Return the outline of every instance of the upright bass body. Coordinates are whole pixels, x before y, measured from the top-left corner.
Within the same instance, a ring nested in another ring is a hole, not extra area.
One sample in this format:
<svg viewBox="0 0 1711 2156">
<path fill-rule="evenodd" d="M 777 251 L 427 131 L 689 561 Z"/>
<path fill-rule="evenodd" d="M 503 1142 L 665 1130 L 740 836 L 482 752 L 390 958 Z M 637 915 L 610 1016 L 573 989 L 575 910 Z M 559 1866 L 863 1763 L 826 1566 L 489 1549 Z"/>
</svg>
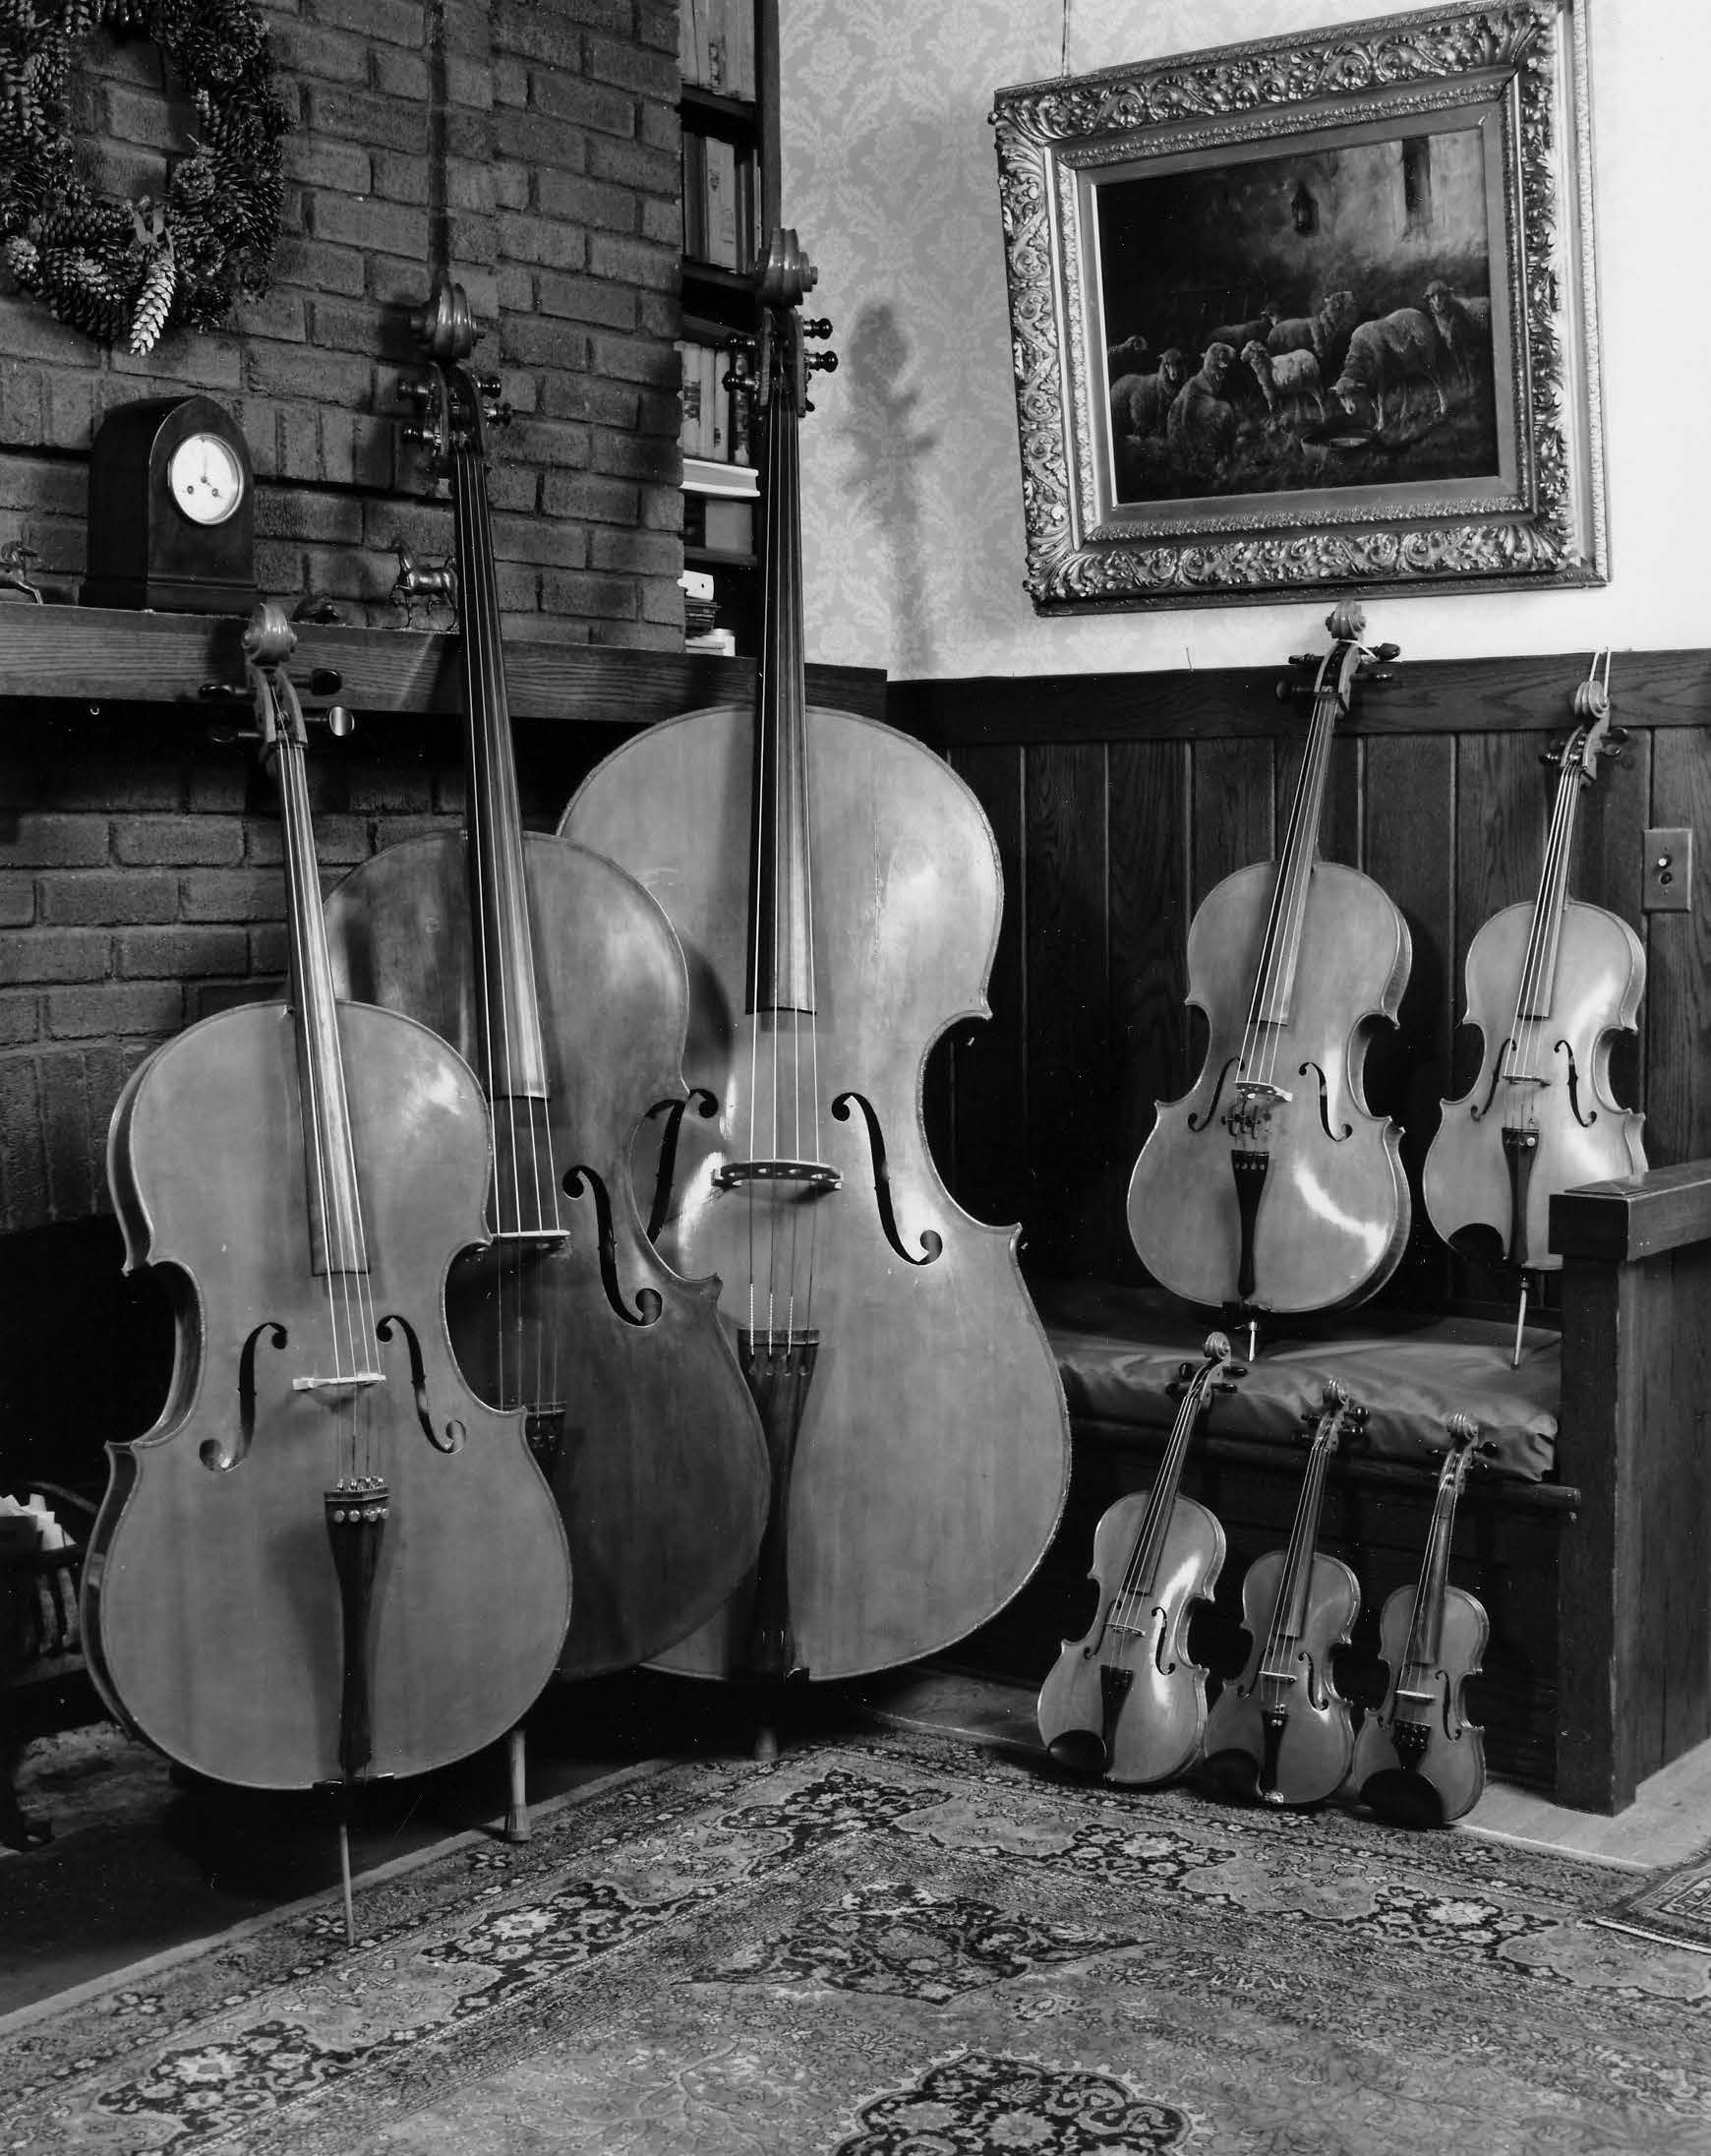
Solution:
<svg viewBox="0 0 1711 2156">
<path fill-rule="evenodd" d="M 644 1194 L 662 1169 L 671 1190 L 659 1240 L 674 1264 L 724 1280 L 724 1313 L 762 1391 L 766 1337 L 812 1331 L 811 1361 L 781 1500 L 792 1664 L 820 1679 L 855 1675 L 924 1655 L 974 1630 L 1019 1589 L 1039 1562 L 1062 1508 L 1067 1476 L 1065 1409 L 1054 1362 L 1014 1262 L 1015 1230 L 977 1224 L 950 1199 L 929 1157 L 920 1118 L 922 1071 L 931 1044 L 958 1019 L 981 1014 L 1001 904 L 994 841 L 976 801 L 939 758 L 877 723 L 811 706 L 804 711 L 816 1011 L 811 1033 L 790 1011 L 749 1009 L 754 713 L 726 707 L 668 721 L 629 742 L 591 776 L 566 811 L 561 832 L 628 866 L 666 906 L 689 965 L 690 1016 L 684 1066 L 692 1095 L 671 1157 L 640 1168 Z M 749 1668 L 756 1583 L 751 1579 L 715 1621 L 666 1657 L 673 1668 L 727 1675 Z M 720 1179 L 784 1124 L 838 1180 Z"/>
<path fill-rule="evenodd" d="M 660 906 L 613 862 L 521 827 L 486 478 L 485 425 L 496 384 L 467 365 L 476 333 L 460 289 L 442 278 L 420 322 L 428 360 L 417 401 L 438 416 L 431 435 L 452 486 L 460 596 L 467 799 L 464 835 L 434 834 L 388 850 L 352 871 L 327 904 L 335 966 L 346 991 L 409 1012 L 466 1054 L 485 1082 L 496 1140 L 491 1247 L 456 1269 L 447 1296 L 458 1359 L 487 1400 L 524 1407 L 565 1521 L 578 1588 L 560 1672 L 571 1678 L 633 1665 L 680 1639 L 722 1605 L 756 1556 L 766 1519 L 770 1476 L 760 1420 L 718 1318 L 715 1282 L 679 1279 L 649 1242 L 636 1207 L 629 1154 L 639 1120 L 684 1099 L 680 1060 L 688 998 L 682 957 Z"/>
</svg>

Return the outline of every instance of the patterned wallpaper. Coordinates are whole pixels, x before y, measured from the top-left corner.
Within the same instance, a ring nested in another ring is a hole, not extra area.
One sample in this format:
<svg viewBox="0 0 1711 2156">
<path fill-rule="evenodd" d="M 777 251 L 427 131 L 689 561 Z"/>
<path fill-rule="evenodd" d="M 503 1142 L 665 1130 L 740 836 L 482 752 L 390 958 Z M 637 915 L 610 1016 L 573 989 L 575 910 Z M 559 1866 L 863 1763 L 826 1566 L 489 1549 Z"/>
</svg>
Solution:
<svg viewBox="0 0 1711 2156">
<path fill-rule="evenodd" d="M 784 210 L 822 272 L 811 306 L 833 318 L 840 373 L 820 378 L 802 448 L 809 653 L 818 660 L 885 665 L 897 679 L 1268 664 L 1320 632 L 1322 602 L 1039 619 L 1023 592 L 1021 482 L 990 104 L 993 90 L 1060 73 L 1067 20 L 1069 73 L 1357 19 L 1366 10 L 1320 0 L 781 0 Z M 1711 406 L 1695 360 L 1711 332 L 1710 281 L 1694 270 L 1705 193 L 1697 163 L 1703 134 L 1702 84 L 1711 77 L 1711 9 L 1689 0 L 1581 0 L 1590 21 L 1613 584 L 1595 592 L 1374 598 L 1373 629 L 1414 658 L 1711 644 L 1703 562 L 1705 514 L 1681 475 L 1711 472 Z"/>
</svg>

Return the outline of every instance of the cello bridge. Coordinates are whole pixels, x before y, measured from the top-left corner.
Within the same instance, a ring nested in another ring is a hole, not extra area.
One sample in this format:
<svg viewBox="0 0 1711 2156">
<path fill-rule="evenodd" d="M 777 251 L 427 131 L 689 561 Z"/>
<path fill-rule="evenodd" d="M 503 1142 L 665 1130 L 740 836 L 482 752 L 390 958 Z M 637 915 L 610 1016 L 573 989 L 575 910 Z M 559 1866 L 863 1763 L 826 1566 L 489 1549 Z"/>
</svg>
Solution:
<svg viewBox="0 0 1711 2156">
<path fill-rule="evenodd" d="M 840 1186 L 842 1178 L 839 1168 L 825 1163 L 794 1160 L 762 1159 L 728 1163 L 716 1171 L 712 1181 L 721 1189 L 732 1189 L 745 1183 L 775 1181 L 800 1184 L 812 1191 L 833 1190 Z"/>
<path fill-rule="evenodd" d="M 310 1392 L 331 1394 L 352 1394 L 371 1386 L 385 1383 L 384 1373 L 380 1371 L 364 1371 L 330 1377 L 315 1376 L 294 1377 L 291 1382 L 293 1392 Z"/>
</svg>

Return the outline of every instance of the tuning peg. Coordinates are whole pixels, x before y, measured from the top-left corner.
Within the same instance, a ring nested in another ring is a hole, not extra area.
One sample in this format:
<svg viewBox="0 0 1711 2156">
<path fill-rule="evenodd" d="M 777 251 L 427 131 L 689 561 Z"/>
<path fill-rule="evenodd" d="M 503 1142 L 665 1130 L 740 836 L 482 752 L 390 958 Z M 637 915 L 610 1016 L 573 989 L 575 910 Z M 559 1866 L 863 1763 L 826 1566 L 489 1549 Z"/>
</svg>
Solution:
<svg viewBox="0 0 1711 2156">
<path fill-rule="evenodd" d="M 320 712 L 305 713 L 306 717 L 316 723 L 324 724 L 329 734 L 336 739 L 344 739 L 355 731 L 355 719 L 349 708 L 335 702 Z"/>
<path fill-rule="evenodd" d="M 802 333 L 805 337 L 822 338 L 829 336 L 833 330 L 833 325 L 827 317 L 803 321 L 801 326 Z"/>
<path fill-rule="evenodd" d="M 1388 663 L 1399 656 L 1400 646 L 1392 642 L 1385 642 L 1373 648 L 1373 656 L 1382 663 Z"/>
<path fill-rule="evenodd" d="M 839 364 L 839 357 L 834 351 L 821 354 L 806 355 L 803 363 L 805 372 L 822 371 L 829 373 L 837 371 Z"/>
<path fill-rule="evenodd" d="M 400 431 L 402 438 L 406 443 L 422 447 L 433 447 L 438 439 L 434 428 L 419 424 L 405 425 Z"/>
<path fill-rule="evenodd" d="M 309 692 L 318 697 L 334 697 L 342 687 L 342 674 L 333 668 L 322 666 L 312 669 L 309 684 Z"/>
<path fill-rule="evenodd" d="M 424 410 L 433 401 L 434 391 L 431 384 L 417 376 L 400 376 L 397 381 L 396 394 L 400 400 L 415 404 Z"/>
</svg>

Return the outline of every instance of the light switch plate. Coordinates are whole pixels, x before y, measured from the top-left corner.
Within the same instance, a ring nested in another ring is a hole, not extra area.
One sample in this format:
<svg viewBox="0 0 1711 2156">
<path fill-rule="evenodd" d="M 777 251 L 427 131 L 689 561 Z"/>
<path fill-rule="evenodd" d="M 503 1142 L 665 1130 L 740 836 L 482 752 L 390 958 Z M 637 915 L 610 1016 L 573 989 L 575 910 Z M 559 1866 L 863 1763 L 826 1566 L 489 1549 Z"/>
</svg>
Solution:
<svg viewBox="0 0 1711 2156">
<path fill-rule="evenodd" d="M 1691 908 L 1693 891 L 1693 836 L 1690 828 L 1661 827 L 1644 831 L 1644 869 L 1642 885 L 1642 907 L 1648 911 L 1685 911 Z"/>
</svg>

